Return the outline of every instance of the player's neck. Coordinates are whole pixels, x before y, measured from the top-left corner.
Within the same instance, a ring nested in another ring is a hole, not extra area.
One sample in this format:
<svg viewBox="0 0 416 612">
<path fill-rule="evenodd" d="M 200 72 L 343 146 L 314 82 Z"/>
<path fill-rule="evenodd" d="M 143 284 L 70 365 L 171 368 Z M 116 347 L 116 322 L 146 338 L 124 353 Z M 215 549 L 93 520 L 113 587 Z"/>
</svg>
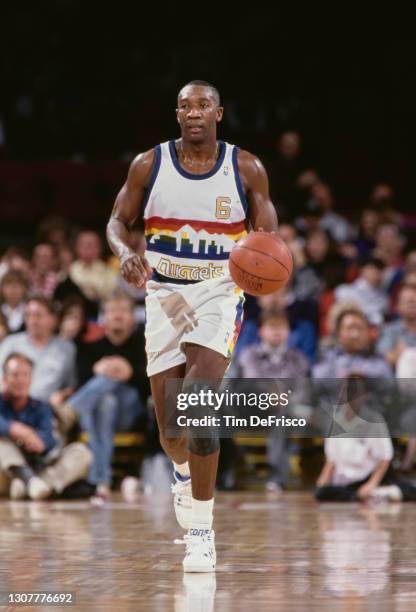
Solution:
<svg viewBox="0 0 416 612">
<path fill-rule="evenodd" d="M 196 162 L 200 164 L 207 164 L 213 161 L 212 160 L 216 161 L 218 156 L 218 145 L 215 134 L 211 139 L 203 143 L 192 143 L 181 138 L 177 143 L 177 148 L 181 161 L 189 163 Z"/>
</svg>

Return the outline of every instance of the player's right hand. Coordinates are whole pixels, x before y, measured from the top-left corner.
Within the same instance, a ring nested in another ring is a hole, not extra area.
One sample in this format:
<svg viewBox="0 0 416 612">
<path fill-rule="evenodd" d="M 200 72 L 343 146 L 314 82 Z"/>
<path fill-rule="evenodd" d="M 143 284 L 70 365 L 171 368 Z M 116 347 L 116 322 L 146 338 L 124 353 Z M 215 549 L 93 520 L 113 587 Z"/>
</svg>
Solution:
<svg viewBox="0 0 416 612">
<path fill-rule="evenodd" d="M 121 257 L 120 262 L 120 272 L 123 278 L 129 283 L 138 288 L 142 288 L 152 275 L 152 269 L 144 256 L 141 256 L 135 253 L 129 253 L 126 255 Z"/>
</svg>

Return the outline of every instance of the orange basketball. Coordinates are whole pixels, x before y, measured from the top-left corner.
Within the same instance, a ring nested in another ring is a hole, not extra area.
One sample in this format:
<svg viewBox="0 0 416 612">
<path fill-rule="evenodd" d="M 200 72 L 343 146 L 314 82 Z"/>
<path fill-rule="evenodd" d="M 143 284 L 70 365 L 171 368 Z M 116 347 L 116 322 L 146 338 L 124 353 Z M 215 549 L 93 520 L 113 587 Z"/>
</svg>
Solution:
<svg viewBox="0 0 416 612">
<path fill-rule="evenodd" d="M 285 285 L 288 281 L 293 269 L 293 259 L 290 251 L 284 242 L 280 238 L 273 234 L 255 231 L 250 233 L 239 241 L 233 248 L 230 254 L 229 263 L 230 274 L 237 285 L 246 292 L 255 296 L 269 294 Z"/>
</svg>

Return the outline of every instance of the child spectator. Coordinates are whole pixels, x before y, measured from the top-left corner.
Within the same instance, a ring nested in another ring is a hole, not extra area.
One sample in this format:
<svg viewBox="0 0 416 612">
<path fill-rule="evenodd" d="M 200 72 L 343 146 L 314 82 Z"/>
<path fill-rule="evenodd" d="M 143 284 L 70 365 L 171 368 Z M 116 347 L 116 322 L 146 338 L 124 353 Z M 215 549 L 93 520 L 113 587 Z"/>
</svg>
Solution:
<svg viewBox="0 0 416 612">
<path fill-rule="evenodd" d="M 28 283 L 26 277 L 22 272 L 15 270 L 10 270 L 4 274 L 0 282 L 0 309 L 6 320 L 10 333 L 19 332 L 24 330 L 25 323 L 24 323 L 26 307 L 26 300 L 28 288 Z"/>
</svg>

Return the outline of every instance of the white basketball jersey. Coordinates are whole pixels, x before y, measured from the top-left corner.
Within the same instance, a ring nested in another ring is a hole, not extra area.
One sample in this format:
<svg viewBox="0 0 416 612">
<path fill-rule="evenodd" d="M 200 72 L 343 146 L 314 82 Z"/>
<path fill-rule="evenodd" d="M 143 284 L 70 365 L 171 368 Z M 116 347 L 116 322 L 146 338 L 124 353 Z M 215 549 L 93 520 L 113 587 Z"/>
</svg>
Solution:
<svg viewBox="0 0 416 612">
<path fill-rule="evenodd" d="M 154 279 L 169 282 L 189 283 L 220 277 L 228 274 L 228 259 L 235 242 L 247 234 L 247 203 L 238 171 L 237 158 L 238 147 L 219 141 L 219 155 L 215 166 L 207 173 L 198 175 L 190 173 L 180 166 L 174 140 L 158 145 L 155 149 L 155 163 L 144 201 L 144 215 L 146 242 L 146 256 L 154 272 Z"/>
</svg>

